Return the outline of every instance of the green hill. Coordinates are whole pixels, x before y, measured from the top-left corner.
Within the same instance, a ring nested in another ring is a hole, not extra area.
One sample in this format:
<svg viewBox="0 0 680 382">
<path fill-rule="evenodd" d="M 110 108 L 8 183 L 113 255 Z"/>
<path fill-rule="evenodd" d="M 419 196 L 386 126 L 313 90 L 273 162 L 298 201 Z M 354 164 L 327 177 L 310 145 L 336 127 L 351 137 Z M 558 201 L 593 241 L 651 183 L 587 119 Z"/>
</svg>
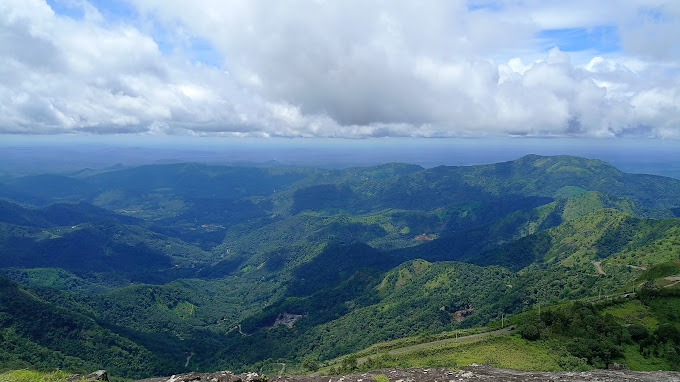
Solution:
<svg viewBox="0 0 680 382">
<path fill-rule="evenodd" d="M 167 362 L 128 339 L 102 327 L 92 318 L 44 301 L 34 295 L 29 291 L 21 288 L 15 283 L 0 276 L 0 364 L 3 371 L 13 369 L 29 368 L 50 369 L 58 368 L 78 372 L 86 372 L 95 368 L 106 367 L 112 374 L 136 377 L 165 372 L 169 366 Z"/>
<path fill-rule="evenodd" d="M 625 266 L 634 268 L 640 265 L 647 259 L 653 263 L 677 258 L 680 236 L 680 219 L 647 219 L 637 218 L 619 210 L 611 209 L 600 209 L 547 230 L 541 231 L 494 250 L 469 258 L 470 262 L 482 265 L 501 265 L 518 270 L 534 262 L 557 263 L 567 266 L 580 266 L 600 260 L 603 268 Z"/>
<path fill-rule="evenodd" d="M 106 274 L 110 279 L 109 286 L 132 281 L 157 282 L 167 282 L 180 277 L 186 277 L 195 273 L 195 264 L 208 263 L 212 260 L 212 255 L 180 240 L 155 233 L 138 226 L 121 224 L 110 221 L 103 223 L 86 223 L 70 226 L 57 226 L 45 229 L 36 227 L 0 223 L 0 247 L 4 253 L 0 260 L 0 268 L 61 268 L 78 274 L 82 277 L 99 278 Z"/>
<path fill-rule="evenodd" d="M 0 267 L 3 274 L 22 284 L 7 283 L 13 303 L 69 316 L 43 322 L 49 330 L 53 322 L 70 329 L 54 331 L 50 342 L 28 330 L 30 316 L 8 312 L 6 338 L 11 355 L 23 344 L 46 354 L 53 364 L 75 369 L 104 365 L 104 361 L 78 353 L 80 339 L 64 354 L 57 342 L 67 343 L 88 325 L 112 338 L 130 341 L 123 350 L 137 347 L 169 370 L 245 369 L 267 365 L 300 363 L 304 357 L 322 361 L 357 351 L 374 343 L 409 336 L 423 336 L 482 325 L 536 308 L 642 288 L 667 292 L 676 289 L 675 261 L 680 261 L 680 181 L 668 178 L 624 173 L 604 162 L 568 156 L 545 157 L 530 155 L 513 161 L 479 166 L 425 168 L 402 164 L 338 170 L 272 167 L 240 167 L 196 164 L 149 165 L 133 168 L 1 179 L 0 193 Z M 657 322 L 677 324 L 677 318 L 659 303 L 649 303 L 658 307 Z M 121 377 L 139 376 L 140 370 L 120 367 Z M 19 366 L 32 364 L 23 352 L 11 362 Z M 676 296 L 658 296 L 653 299 L 674 307 Z M 648 333 L 655 333 L 656 324 L 647 325 Z"/>
</svg>

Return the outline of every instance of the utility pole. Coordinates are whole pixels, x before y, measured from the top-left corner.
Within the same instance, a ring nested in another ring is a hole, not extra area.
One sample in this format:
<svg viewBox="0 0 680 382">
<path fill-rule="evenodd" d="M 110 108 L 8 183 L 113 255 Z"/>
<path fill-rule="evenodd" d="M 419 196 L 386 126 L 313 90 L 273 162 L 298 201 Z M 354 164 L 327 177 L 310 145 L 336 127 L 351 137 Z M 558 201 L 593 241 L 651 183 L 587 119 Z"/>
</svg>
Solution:
<svg viewBox="0 0 680 382">
<path fill-rule="evenodd" d="M 502 313 L 502 322 L 501 329 L 505 328 L 504 327 L 504 313 Z"/>
</svg>

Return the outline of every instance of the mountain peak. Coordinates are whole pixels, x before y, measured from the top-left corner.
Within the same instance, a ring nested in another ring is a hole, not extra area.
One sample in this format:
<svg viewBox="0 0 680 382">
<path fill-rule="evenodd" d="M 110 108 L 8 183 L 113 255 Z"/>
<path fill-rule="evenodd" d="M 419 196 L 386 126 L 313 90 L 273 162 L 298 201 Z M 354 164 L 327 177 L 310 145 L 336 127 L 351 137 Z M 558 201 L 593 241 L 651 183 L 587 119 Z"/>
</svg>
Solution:
<svg viewBox="0 0 680 382">
<path fill-rule="evenodd" d="M 555 166 L 559 167 L 566 166 L 575 166 L 587 168 L 592 170 L 596 169 L 614 171 L 620 173 L 618 169 L 609 163 L 598 159 L 590 159 L 582 157 L 567 155 L 543 156 L 535 154 L 529 154 L 511 162 L 523 165 L 530 164 L 535 167 L 546 168 L 551 168 Z"/>
</svg>

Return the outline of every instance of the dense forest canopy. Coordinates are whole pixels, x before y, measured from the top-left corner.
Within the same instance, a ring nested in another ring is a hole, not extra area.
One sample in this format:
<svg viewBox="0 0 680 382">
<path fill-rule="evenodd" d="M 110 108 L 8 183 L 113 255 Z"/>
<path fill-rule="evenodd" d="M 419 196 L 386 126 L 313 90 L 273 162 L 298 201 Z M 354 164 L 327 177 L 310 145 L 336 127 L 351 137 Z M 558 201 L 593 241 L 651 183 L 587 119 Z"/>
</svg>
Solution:
<svg viewBox="0 0 680 382">
<path fill-rule="evenodd" d="M 246 167 L 184 163 L 62 173 L 2 177 L 0 185 L 0 369 L 58 368 L 81 372 L 102 367 L 119 376 L 134 378 L 192 370 L 267 368 L 277 364 L 312 365 L 363 349 L 378 342 L 493 324 L 499 319 L 515 316 L 521 337 L 526 341 L 569 342 L 562 350 L 569 357 L 560 368 L 602 367 L 634 356 L 627 349 L 659 362 L 662 368 L 677 368 L 680 322 L 676 314 L 663 307 L 677 306 L 680 275 L 680 180 L 657 176 L 625 173 L 605 162 L 577 157 L 529 155 L 512 161 L 486 165 L 424 167 L 397 163 L 368 167 L 329 169 L 270 166 Z M 612 306 L 591 306 L 588 299 L 626 293 L 652 320 L 629 322 Z M 544 307 L 541 314 L 525 316 L 539 305 Z"/>
</svg>

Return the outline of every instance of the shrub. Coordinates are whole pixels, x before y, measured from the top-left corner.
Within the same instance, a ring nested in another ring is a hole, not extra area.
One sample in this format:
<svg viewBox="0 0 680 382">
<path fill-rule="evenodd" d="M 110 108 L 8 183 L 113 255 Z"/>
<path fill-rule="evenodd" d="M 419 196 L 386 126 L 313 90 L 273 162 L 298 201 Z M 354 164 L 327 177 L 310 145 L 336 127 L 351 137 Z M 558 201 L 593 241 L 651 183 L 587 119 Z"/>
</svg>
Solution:
<svg viewBox="0 0 680 382">
<path fill-rule="evenodd" d="M 588 370 L 591 368 L 588 364 L 587 359 L 581 358 L 576 357 L 572 355 L 567 355 L 560 357 L 557 361 L 560 367 L 561 367 L 565 370 L 578 371 L 583 371 Z"/>
<path fill-rule="evenodd" d="M 634 341 L 639 342 L 642 340 L 646 339 L 649 335 L 648 330 L 643 325 L 637 324 L 633 324 L 627 327 L 627 329 L 631 337 Z"/>
</svg>

